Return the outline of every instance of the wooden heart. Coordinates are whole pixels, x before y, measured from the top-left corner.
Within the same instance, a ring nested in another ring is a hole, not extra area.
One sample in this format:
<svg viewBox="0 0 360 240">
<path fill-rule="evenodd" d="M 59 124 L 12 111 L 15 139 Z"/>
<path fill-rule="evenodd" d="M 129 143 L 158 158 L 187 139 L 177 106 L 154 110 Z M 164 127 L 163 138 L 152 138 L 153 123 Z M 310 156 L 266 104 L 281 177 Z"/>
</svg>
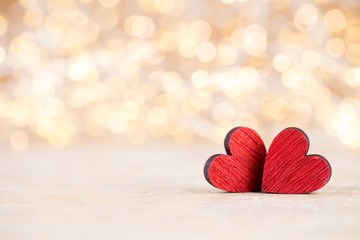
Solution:
<svg viewBox="0 0 360 240">
<path fill-rule="evenodd" d="M 262 192 L 281 193 L 291 193 L 295 194 L 312 192 L 317 190 L 324 186 L 330 179 L 331 175 L 331 167 L 328 161 L 321 155 L 307 155 L 309 144 L 308 136 L 301 130 L 297 128 L 287 128 L 279 133 L 274 139 L 270 146 L 269 150 L 267 154 L 264 167 L 262 187 Z"/>
<path fill-rule="evenodd" d="M 204 167 L 204 174 L 207 181 L 215 187 L 230 192 L 246 192 L 261 191 L 261 186 L 264 163 L 266 155 L 266 148 L 260 136 L 252 129 L 245 127 L 238 127 L 231 130 L 227 135 L 224 142 L 225 148 L 228 155 L 217 154 L 209 158 Z"/>
</svg>

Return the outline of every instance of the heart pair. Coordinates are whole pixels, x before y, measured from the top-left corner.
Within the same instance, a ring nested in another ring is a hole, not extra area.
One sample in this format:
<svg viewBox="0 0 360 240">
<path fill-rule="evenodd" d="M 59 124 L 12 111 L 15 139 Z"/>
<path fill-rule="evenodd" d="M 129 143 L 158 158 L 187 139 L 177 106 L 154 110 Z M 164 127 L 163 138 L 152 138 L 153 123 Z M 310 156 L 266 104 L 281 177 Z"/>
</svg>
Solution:
<svg viewBox="0 0 360 240">
<path fill-rule="evenodd" d="M 217 154 L 209 158 L 204 167 L 204 174 L 207 181 L 215 187 L 230 192 L 256 192 L 260 191 L 274 193 L 290 193 L 295 194 L 312 192 L 317 190 L 324 186 L 329 180 L 331 176 L 331 167 L 328 161 L 322 155 L 307 155 L 309 144 L 308 136 L 301 130 L 297 128 L 287 128 L 282 131 L 276 136 L 271 144 L 267 154 L 265 146 L 260 136 L 252 129 L 245 127 L 238 127 L 231 130 L 226 137 L 224 143 L 227 155 Z"/>
</svg>

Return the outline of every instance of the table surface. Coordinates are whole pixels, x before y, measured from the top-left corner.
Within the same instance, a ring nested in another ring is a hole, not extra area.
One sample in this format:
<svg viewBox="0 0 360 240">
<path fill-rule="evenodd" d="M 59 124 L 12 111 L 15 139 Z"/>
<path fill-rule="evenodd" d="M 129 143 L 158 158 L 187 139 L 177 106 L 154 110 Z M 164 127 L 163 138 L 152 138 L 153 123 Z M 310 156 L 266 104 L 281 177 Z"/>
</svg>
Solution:
<svg viewBox="0 0 360 240">
<path fill-rule="evenodd" d="M 325 143 L 312 144 L 309 153 L 321 153 L 331 162 L 333 170 L 332 179 L 323 189 L 311 194 L 292 195 L 255 193 L 225 193 L 214 188 L 205 181 L 202 171 L 206 160 L 211 154 L 224 152 L 223 146 L 199 143 L 188 146 L 179 146 L 167 141 L 156 141 L 138 147 L 119 142 L 96 142 L 76 144 L 62 149 L 52 149 L 42 146 L 33 146 L 23 151 L 15 151 L 1 144 L 0 177 L 0 239 L 218 239 L 222 238 L 233 239 L 320 239 L 360 239 L 360 166 L 359 151 L 348 150 L 332 138 L 328 138 Z"/>
</svg>

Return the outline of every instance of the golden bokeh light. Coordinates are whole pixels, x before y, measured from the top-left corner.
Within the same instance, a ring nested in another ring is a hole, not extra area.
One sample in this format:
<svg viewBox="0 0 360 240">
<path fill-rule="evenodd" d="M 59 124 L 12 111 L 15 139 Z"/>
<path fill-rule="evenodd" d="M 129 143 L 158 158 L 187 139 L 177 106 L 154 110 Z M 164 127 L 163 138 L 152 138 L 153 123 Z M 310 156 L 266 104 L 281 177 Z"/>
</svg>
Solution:
<svg viewBox="0 0 360 240">
<path fill-rule="evenodd" d="M 280 72 L 284 72 L 285 71 L 289 68 L 290 64 L 290 60 L 289 57 L 283 54 L 278 54 L 273 60 L 273 65 L 274 69 Z"/>
<path fill-rule="evenodd" d="M 347 22 L 345 17 L 342 12 L 338 9 L 334 9 L 327 12 L 324 17 L 324 24 L 327 29 L 332 32 L 338 32 L 342 31 L 345 27 Z"/>
<path fill-rule="evenodd" d="M 137 104 L 137 103 L 131 101 L 127 101 L 123 103 L 120 108 L 121 115 L 127 120 L 134 120 L 138 117 L 139 113 L 139 108 Z"/>
<path fill-rule="evenodd" d="M 214 45 L 210 42 L 206 41 L 199 44 L 196 49 L 196 55 L 198 59 L 202 62 L 210 62 L 215 58 L 216 54 L 216 49 Z"/>
<path fill-rule="evenodd" d="M 238 55 L 237 50 L 236 48 L 229 44 L 219 44 L 217 48 L 217 62 L 222 65 L 231 65 L 235 63 L 237 59 Z"/>
<path fill-rule="evenodd" d="M 345 52 L 345 44 L 343 40 L 339 38 L 332 38 L 327 42 L 326 49 L 329 55 L 333 57 L 338 57 L 342 56 Z"/>
<path fill-rule="evenodd" d="M 294 17 L 294 23 L 297 29 L 301 31 L 309 31 L 315 28 L 316 24 L 318 20 L 318 12 L 314 5 L 310 4 L 303 4 L 297 11 Z"/>
<path fill-rule="evenodd" d="M 138 3 L 140 7 L 149 12 L 153 12 L 164 13 L 171 12 L 175 7 L 177 2 L 174 0 L 137 0 L 137 4 Z"/>
<path fill-rule="evenodd" d="M 345 75 L 345 80 L 347 84 L 351 87 L 356 87 L 360 86 L 360 68 L 352 68 L 348 70 Z"/>
<path fill-rule="evenodd" d="M 212 33 L 212 29 L 208 22 L 202 20 L 198 20 L 198 21 L 193 22 L 190 27 L 190 31 L 192 36 L 199 42 L 206 41 L 210 39 Z"/>
<path fill-rule="evenodd" d="M 161 35 L 160 42 L 162 48 L 167 51 L 171 51 L 176 50 L 178 45 L 177 41 L 177 37 L 175 33 L 173 32 L 166 32 Z"/>
<path fill-rule="evenodd" d="M 191 78 L 192 80 L 193 85 L 197 88 L 203 88 L 209 85 L 210 84 L 210 80 L 209 76 L 207 72 L 203 70 L 198 70 L 193 73 Z"/>
<path fill-rule="evenodd" d="M 243 39 L 245 51 L 251 55 L 259 55 L 263 53 L 266 49 L 267 45 L 267 35 L 266 30 L 260 25 L 254 24 L 249 26 L 244 30 L 243 35 Z"/>
<path fill-rule="evenodd" d="M 68 76 L 74 81 L 79 81 L 85 78 L 87 74 L 87 69 L 85 65 L 83 63 L 79 62 L 74 62 L 76 63 L 71 64 L 68 69 Z"/>
<path fill-rule="evenodd" d="M 34 141 L 46 141 L 52 147 L 64 147 L 80 138 L 117 136 L 134 144 L 142 144 L 154 138 L 172 138 L 177 144 L 188 144 L 200 138 L 220 143 L 227 131 L 237 125 L 263 129 L 274 125 L 322 128 L 350 148 L 360 148 L 360 18 L 358 14 L 359 3 L 338 2 L 322 0 L 311 2 L 284 0 L 265 1 L 260 10 L 257 1 L 235 0 L 202 1 L 196 3 L 186 0 L 51 0 L 47 1 L 31 0 L 20 0 L 9 5 L 9 11 L 2 11 L 0 17 L 0 75 L 2 90 L 0 94 L 0 122 L 5 130 L 0 135 L 1 139 L 7 139 L 11 147 L 18 150 L 25 149 Z"/>
<path fill-rule="evenodd" d="M 133 36 L 143 39 L 147 39 L 151 37 L 154 33 L 155 27 L 153 22 L 151 19 L 151 18 L 143 16 L 139 16 L 135 18 L 131 25 L 131 32 Z"/>
<path fill-rule="evenodd" d="M 184 38 L 186 39 L 182 39 L 179 44 L 178 50 L 181 55 L 186 58 L 190 58 L 194 56 L 195 54 L 196 49 L 197 45 L 195 40 L 191 38 Z"/>
<path fill-rule="evenodd" d="M 43 15 L 42 11 L 41 11 L 37 8 L 29 8 L 25 13 L 23 19 L 24 17 L 24 23 L 30 27 L 39 27 L 43 20 Z"/>
</svg>

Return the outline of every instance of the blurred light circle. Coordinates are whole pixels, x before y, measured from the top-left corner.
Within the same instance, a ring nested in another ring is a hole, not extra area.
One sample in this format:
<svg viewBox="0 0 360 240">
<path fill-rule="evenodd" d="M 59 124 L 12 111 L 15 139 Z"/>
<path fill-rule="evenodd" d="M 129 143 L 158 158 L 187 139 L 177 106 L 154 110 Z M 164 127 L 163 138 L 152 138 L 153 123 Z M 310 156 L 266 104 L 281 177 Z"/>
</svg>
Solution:
<svg viewBox="0 0 360 240">
<path fill-rule="evenodd" d="M 216 50 L 215 45 L 210 42 L 206 41 L 199 44 L 196 49 L 196 55 L 199 60 L 203 62 L 211 62 L 216 56 Z"/>
<path fill-rule="evenodd" d="M 263 26 L 255 24 L 251 24 L 253 25 L 248 26 L 243 33 L 243 37 L 244 47 L 245 51 L 251 55 L 259 55 L 263 53 L 266 49 L 267 45 L 267 35 L 266 31 Z"/>
<path fill-rule="evenodd" d="M 85 78 L 87 74 L 87 70 L 86 66 L 82 63 L 78 62 L 75 62 L 70 65 L 68 69 L 68 76 L 74 81 L 79 81 Z"/>
<path fill-rule="evenodd" d="M 345 27 L 347 23 L 346 19 L 342 12 L 338 9 L 332 9 L 325 14 L 324 19 L 324 24 L 327 29 L 332 32 L 338 32 L 342 31 Z"/>
<path fill-rule="evenodd" d="M 131 101 L 127 101 L 123 103 L 120 108 L 120 112 L 124 119 L 129 120 L 133 120 L 137 118 L 139 114 L 139 107 L 137 103 Z"/>
<path fill-rule="evenodd" d="M 273 60 L 273 65 L 274 69 L 278 71 L 279 72 L 283 72 L 287 70 L 290 66 L 290 61 L 289 57 L 284 54 L 277 54 Z"/>
<path fill-rule="evenodd" d="M 197 88 L 203 88 L 209 85 L 210 81 L 208 73 L 202 70 L 198 70 L 193 73 L 191 78 L 193 85 Z"/>
<path fill-rule="evenodd" d="M 147 39 L 151 37 L 154 34 L 155 26 L 152 20 L 148 17 L 143 16 L 141 17 L 137 17 L 132 24 L 132 31 L 133 35 L 139 38 L 143 39 Z"/>
<path fill-rule="evenodd" d="M 212 29 L 208 22 L 207 22 L 203 20 L 198 20 L 191 24 L 190 29 L 192 36 L 199 42 L 206 41 L 210 39 L 212 33 Z"/>
<path fill-rule="evenodd" d="M 299 8 L 294 17 L 294 23 L 297 28 L 301 31 L 309 31 L 313 29 L 314 29 L 318 19 L 318 12 L 314 5 L 310 4 L 304 4 Z"/>
<path fill-rule="evenodd" d="M 348 70 L 347 71 L 345 75 L 345 80 L 348 85 L 352 87 L 356 87 L 360 86 L 360 68 L 352 68 Z"/>
<path fill-rule="evenodd" d="M 218 46 L 217 51 L 217 59 L 216 57 L 217 62 L 218 62 L 223 65 L 230 65 L 236 62 L 238 55 L 237 49 L 233 47 L 229 44 L 222 44 Z"/>
<path fill-rule="evenodd" d="M 326 47 L 326 49 L 329 55 L 333 57 L 339 57 L 343 55 L 345 51 L 345 45 L 343 40 L 339 38 L 332 38 L 327 42 Z"/>
<path fill-rule="evenodd" d="M 185 38 L 180 41 L 178 49 L 179 52 L 183 57 L 190 58 L 196 55 L 195 54 L 195 53 L 197 45 L 195 40 L 191 38 Z"/>
</svg>

